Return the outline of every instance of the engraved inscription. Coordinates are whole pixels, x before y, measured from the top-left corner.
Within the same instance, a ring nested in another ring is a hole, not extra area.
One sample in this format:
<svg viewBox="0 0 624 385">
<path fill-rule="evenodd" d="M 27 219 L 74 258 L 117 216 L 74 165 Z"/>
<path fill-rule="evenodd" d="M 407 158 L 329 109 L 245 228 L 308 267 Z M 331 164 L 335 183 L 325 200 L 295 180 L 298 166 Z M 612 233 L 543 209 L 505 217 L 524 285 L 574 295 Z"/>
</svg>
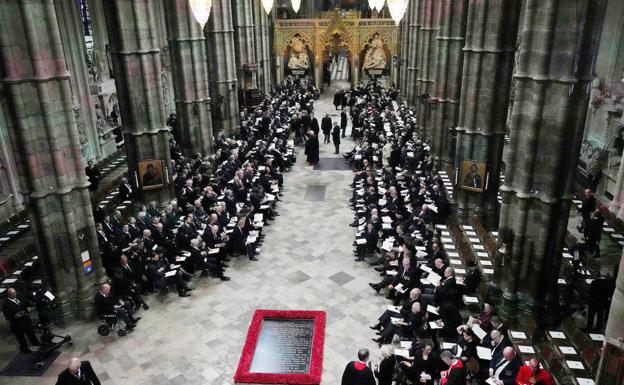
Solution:
<svg viewBox="0 0 624 385">
<path fill-rule="evenodd" d="M 309 373 L 314 325 L 314 319 L 264 319 L 260 330 L 251 366 L 249 372 L 266 373 Z"/>
</svg>

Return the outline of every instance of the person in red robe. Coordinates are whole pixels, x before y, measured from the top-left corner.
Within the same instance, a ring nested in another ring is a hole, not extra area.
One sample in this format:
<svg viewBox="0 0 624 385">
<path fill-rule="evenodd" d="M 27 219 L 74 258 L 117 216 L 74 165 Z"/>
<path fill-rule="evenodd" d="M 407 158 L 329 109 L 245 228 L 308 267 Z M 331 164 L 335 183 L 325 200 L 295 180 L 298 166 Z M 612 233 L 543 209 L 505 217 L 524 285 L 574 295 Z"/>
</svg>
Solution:
<svg viewBox="0 0 624 385">
<path fill-rule="evenodd" d="M 540 361 L 536 358 L 531 358 L 528 365 L 521 366 L 516 378 L 516 385 L 554 385 L 554 381 L 551 375 L 544 369 L 540 367 Z"/>
<path fill-rule="evenodd" d="M 376 381 L 372 370 L 367 364 L 369 357 L 369 353 L 368 349 L 360 349 L 358 352 L 358 361 L 352 361 L 347 364 L 343 373 L 341 385 L 376 385 Z"/>
<path fill-rule="evenodd" d="M 466 385 L 466 370 L 463 363 L 461 359 L 455 358 L 453 354 L 449 351 L 445 349 L 440 355 L 441 360 L 450 367 L 446 370 L 441 372 L 441 376 L 440 385 Z"/>
</svg>

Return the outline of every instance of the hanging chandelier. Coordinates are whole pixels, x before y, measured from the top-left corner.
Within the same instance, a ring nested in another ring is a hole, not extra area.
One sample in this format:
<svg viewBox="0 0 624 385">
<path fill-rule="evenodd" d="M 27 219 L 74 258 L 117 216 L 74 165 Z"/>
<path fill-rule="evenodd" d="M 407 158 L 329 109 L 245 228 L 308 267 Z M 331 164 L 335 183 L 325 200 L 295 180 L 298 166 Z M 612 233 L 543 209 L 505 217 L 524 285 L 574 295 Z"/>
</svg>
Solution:
<svg viewBox="0 0 624 385">
<path fill-rule="evenodd" d="M 398 25 L 404 16 L 405 12 L 406 12 L 409 0 L 387 0 L 390 14 L 396 25 Z"/>
<path fill-rule="evenodd" d="M 275 0 L 262 0 L 262 5 L 267 15 L 269 15 L 273 7 L 274 1 Z"/>
<path fill-rule="evenodd" d="M 200 24 L 202 31 L 207 22 L 211 11 L 212 0 L 189 0 L 189 4 L 193 13 L 195 19 Z"/>
<path fill-rule="evenodd" d="M 295 13 L 298 13 L 301 4 L 301 0 L 291 0 L 291 4 L 293 9 Z"/>
</svg>

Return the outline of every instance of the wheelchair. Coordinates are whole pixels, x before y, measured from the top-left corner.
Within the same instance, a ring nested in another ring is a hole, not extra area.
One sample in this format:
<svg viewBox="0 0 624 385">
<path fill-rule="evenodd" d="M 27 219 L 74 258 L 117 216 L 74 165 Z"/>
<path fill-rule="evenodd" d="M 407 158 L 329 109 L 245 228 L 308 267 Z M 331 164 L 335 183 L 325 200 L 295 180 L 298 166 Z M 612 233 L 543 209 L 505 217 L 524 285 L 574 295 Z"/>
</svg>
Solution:
<svg viewBox="0 0 624 385">
<path fill-rule="evenodd" d="M 122 337 L 126 335 L 127 333 L 125 322 L 115 313 L 108 314 L 100 315 L 101 324 L 99 325 L 97 330 L 99 335 L 104 336 L 108 336 L 112 332 L 116 332 L 118 336 Z"/>
</svg>

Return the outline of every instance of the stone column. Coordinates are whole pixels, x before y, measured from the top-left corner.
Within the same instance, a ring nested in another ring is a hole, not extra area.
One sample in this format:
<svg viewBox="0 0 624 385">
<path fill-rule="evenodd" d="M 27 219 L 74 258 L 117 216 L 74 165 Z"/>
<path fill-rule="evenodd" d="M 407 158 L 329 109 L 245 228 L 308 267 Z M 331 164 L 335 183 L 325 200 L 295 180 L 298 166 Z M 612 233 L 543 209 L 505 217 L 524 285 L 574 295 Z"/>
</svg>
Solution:
<svg viewBox="0 0 624 385">
<path fill-rule="evenodd" d="M 165 11 L 174 88 L 176 109 L 180 131 L 181 146 L 186 157 L 198 153 L 205 155 L 212 155 L 214 151 L 211 111 L 211 100 L 209 94 L 209 88 L 206 50 L 204 33 L 192 14 L 188 0 L 166 0 L 165 5 Z"/>
<path fill-rule="evenodd" d="M 464 42 L 466 23 L 466 9 L 464 0 L 444 0 L 440 2 L 439 13 L 440 26 L 436 38 L 437 43 L 435 52 L 436 62 L 434 78 L 434 85 L 432 94 L 433 100 L 430 125 L 432 133 L 432 152 L 436 168 L 443 169 L 451 162 L 452 155 L 450 131 L 457 125 L 463 59 L 462 50 Z"/>
<path fill-rule="evenodd" d="M 612 297 L 612 300 L 605 331 L 605 345 L 597 373 L 596 384 L 616 384 L 615 379 L 617 374 L 608 367 L 617 368 L 617 365 L 608 365 L 612 362 L 616 362 L 624 357 L 624 259 L 622 256 L 619 266 L 619 271 L 616 278 L 616 287 Z"/>
<path fill-rule="evenodd" d="M 431 127 L 429 127 L 428 121 L 431 110 L 431 105 L 423 103 L 419 96 L 424 94 L 431 95 L 434 83 L 434 54 L 436 41 L 435 39 L 439 24 L 437 9 L 440 4 L 440 0 L 421 0 L 422 4 L 420 16 L 421 18 L 419 33 L 419 47 L 418 58 L 419 62 L 418 67 L 417 83 L 415 99 L 417 126 L 421 131 L 425 138 L 431 138 Z"/>
<path fill-rule="evenodd" d="M 256 51 L 254 34 L 255 28 L 253 14 L 253 9 L 252 0 L 237 0 L 232 3 L 232 8 L 234 31 L 235 55 L 236 61 L 237 77 L 240 83 L 239 86 L 242 90 L 254 89 L 258 88 Z"/>
<path fill-rule="evenodd" d="M 270 29 L 271 27 L 270 20 L 263 8 L 260 0 L 253 0 L 254 20 L 254 33 L 256 52 L 256 56 L 258 80 L 258 88 L 265 93 L 270 93 L 272 83 L 271 58 L 271 43 L 270 39 L 271 33 Z"/>
<path fill-rule="evenodd" d="M 218 100 L 222 98 L 223 102 L 219 104 L 217 114 L 219 118 L 218 122 L 213 121 L 213 125 L 217 125 L 221 129 L 227 132 L 237 131 L 239 127 L 239 115 L 238 92 L 234 43 L 234 33 L 231 13 L 232 9 L 230 0 L 214 0 L 212 6 L 211 14 L 206 29 L 206 37 L 207 41 L 210 88 L 211 97 Z"/>
<path fill-rule="evenodd" d="M 96 115 L 89 91 L 89 81 L 86 62 L 86 50 L 83 27 L 76 1 L 70 1 L 54 0 L 67 65 L 71 74 L 72 93 L 74 98 L 74 108 L 83 155 L 88 161 L 95 158 L 102 159 L 102 152 L 98 142 L 99 138 L 95 127 Z"/>
<path fill-rule="evenodd" d="M 407 45 L 407 62 L 406 95 L 408 104 L 413 106 L 415 104 L 417 92 L 417 84 L 416 80 L 418 75 L 418 55 L 420 31 L 420 11 L 425 0 L 411 0 L 408 4 L 409 20 L 408 29 L 409 41 Z"/>
<path fill-rule="evenodd" d="M 103 2 L 117 89 L 130 179 L 141 187 L 142 183 L 138 168 L 139 162 L 147 160 L 159 160 L 163 162 L 163 188 L 143 192 L 144 201 L 155 200 L 162 203 L 169 201 L 173 196 L 169 144 L 169 135 L 166 119 L 162 81 L 161 52 L 159 48 L 153 5 L 151 0 L 108 0 Z"/>
<path fill-rule="evenodd" d="M 38 250 L 48 282 L 59 302 L 63 320 L 87 319 L 91 313 L 94 286 L 104 277 L 100 259 L 94 222 L 84 169 L 85 165 L 75 118 L 70 77 L 65 58 L 53 0 L 37 0 L 25 1 L 1 0 L 0 5 L 0 46 L 3 81 L 10 110 L 10 134 L 21 185 Z M 84 272 L 83 260 L 92 260 L 95 273 Z"/>
<path fill-rule="evenodd" d="M 400 45 L 398 59 L 399 57 L 399 80 L 397 86 L 399 89 L 401 97 L 406 101 L 407 81 L 407 65 L 408 61 L 407 58 L 409 51 L 409 41 L 408 37 L 409 19 L 409 8 L 408 8 L 399 26 L 400 30 Z"/>
<path fill-rule="evenodd" d="M 572 2 L 553 0 L 527 0 L 515 74 L 515 95 L 510 127 L 509 162 L 504 183 L 501 187 L 503 198 L 499 229 L 499 251 L 495 259 L 495 286 L 503 291 L 500 312 L 505 319 L 512 319 L 518 315 L 519 308 L 536 317 L 538 324 L 547 325 L 558 315 L 558 279 L 560 270 L 562 249 L 564 245 L 585 115 L 587 111 L 589 86 L 592 79 L 593 60 L 598 38 L 599 24 L 605 3 L 587 0 Z"/>
<path fill-rule="evenodd" d="M 467 17 L 466 40 L 464 49 L 463 70 L 455 155 L 455 170 L 460 173 L 462 161 L 469 160 L 486 162 L 488 174 L 481 179 L 484 187 L 488 178 L 487 188 L 481 193 L 459 189 L 457 197 L 459 219 L 464 222 L 468 220 L 469 215 L 477 215 L 484 220 L 487 227 L 496 228 L 498 220 L 498 204 L 497 199 L 510 88 L 520 9 L 520 2 L 513 0 L 496 0 L 478 1 L 469 1 Z"/>
</svg>

